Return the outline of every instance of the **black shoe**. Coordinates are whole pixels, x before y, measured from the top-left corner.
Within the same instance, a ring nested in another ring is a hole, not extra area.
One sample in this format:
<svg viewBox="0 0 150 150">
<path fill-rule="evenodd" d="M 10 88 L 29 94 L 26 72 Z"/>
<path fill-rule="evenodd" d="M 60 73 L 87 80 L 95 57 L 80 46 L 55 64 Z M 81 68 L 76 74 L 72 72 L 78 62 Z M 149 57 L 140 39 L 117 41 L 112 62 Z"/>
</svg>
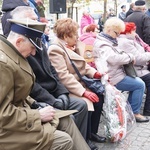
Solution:
<svg viewBox="0 0 150 150">
<path fill-rule="evenodd" d="M 146 117 L 141 117 L 143 118 L 139 117 L 135 117 L 136 121 L 136 122 L 141 123 L 145 122 L 149 122 L 149 119 Z"/>
<path fill-rule="evenodd" d="M 91 150 L 100 150 L 98 148 L 92 141 L 88 140 L 87 139 L 87 143 Z"/>
<path fill-rule="evenodd" d="M 104 137 L 102 137 L 96 134 L 92 133 L 91 134 L 91 138 L 89 139 L 95 142 L 101 143 L 105 143 L 106 142 L 106 138 Z"/>
</svg>

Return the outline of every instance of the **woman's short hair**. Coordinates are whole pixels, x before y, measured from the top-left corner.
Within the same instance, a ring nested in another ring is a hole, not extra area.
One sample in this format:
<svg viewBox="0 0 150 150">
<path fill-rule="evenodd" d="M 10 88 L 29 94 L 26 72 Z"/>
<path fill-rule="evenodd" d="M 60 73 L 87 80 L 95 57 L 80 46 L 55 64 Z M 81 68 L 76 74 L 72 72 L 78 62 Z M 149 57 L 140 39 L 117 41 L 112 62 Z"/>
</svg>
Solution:
<svg viewBox="0 0 150 150">
<path fill-rule="evenodd" d="M 86 32 L 95 32 L 95 30 L 97 27 L 97 25 L 95 24 L 90 24 L 88 27 L 87 25 Z"/>
<path fill-rule="evenodd" d="M 136 26 L 134 22 L 126 22 L 125 25 L 125 31 L 123 32 L 120 33 L 122 34 L 130 33 L 135 30 L 136 30 Z"/>
<path fill-rule="evenodd" d="M 74 21 L 70 18 L 65 18 L 61 19 L 57 20 L 57 21 L 54 26 L 54 32 L 58 38 L 63 39 L 64 39 L 64 36 L 73 37 L 71 36 L 77 35 L 79 26 L 77 22 Z"/>
<path fill-rule="evenodd" d="M 104 27 L 103 31 L 107 33 L 110 31 L 108 30 L 113 30 L 119 33 L 124 31 L 125 29 L 125 23 L 120 19 L 116 17 L 112 17 L 108 19 L 107 19 L 104 25 Z"/>
</svg>

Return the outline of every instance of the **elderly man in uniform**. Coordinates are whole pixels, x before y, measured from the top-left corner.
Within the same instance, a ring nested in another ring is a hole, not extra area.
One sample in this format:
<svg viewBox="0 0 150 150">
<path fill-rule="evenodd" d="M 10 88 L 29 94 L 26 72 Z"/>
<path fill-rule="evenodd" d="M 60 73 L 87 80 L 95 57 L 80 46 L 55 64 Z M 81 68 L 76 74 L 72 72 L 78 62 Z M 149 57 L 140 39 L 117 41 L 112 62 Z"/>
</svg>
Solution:
<svg viewBox="0 0 150 150">
<path fill-rule="evenodd" d="M 7 39 L 0 35 L 0 73 L 1 71 L 0 80 L 0 122 L 1 126 L 0 139 L 0 149 L 2 150 L 6 149 L 27 150 L 64 150 L 88 150 L 90 149 L 74 123 L 70 118 L 66 116 L 74 112 L 73 110 L 67 111 L 55 110 L 52 106 L 48 106 L 43 108 L 35 109 L 30 108 L 34 102 L 32 98 L 28 96 L 33 86 L 34 82 L 34 75 L 32 70 L 26 59 L 29 55 L 35 55 L 36 51 L 40 51 L 41 37 L 45 28 L 45 24 L 27 19 L 25 20 L 10 20 L 11 24 L 11 31 L 9 34 Z"/>
</svg>

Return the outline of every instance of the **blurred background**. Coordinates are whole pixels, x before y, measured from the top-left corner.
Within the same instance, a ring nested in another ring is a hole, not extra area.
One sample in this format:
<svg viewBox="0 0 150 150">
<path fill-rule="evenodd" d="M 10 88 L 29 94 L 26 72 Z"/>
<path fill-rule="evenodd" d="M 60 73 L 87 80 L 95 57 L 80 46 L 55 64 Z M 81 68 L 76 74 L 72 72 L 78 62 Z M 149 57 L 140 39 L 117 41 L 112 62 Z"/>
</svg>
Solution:
<svg viewBox="0 0 150 150">
<path fill-rule="evenodd" d="M 135 2 L 135 0 L 43 0 L 44 2 L 44 9 L 45 17 L 48 21 L 48 23 L 51 29 L 52 29 L 55 22 L 58 18 L 70 17 L 71 18 L 78 22 L 80 24 L 81 17 L 84 10 L 88 10 L 93 18 L 97 23 L 100 16 L 101 18 L 102 16 L 104 23 L 107 18 L 107 15 L 111 9 L 116 16 L 118 16 L 118 14 L 121 10 L 121 6 L 124 5 L 126 5 L 126 10 L 128 10 L 129 6 L 132 2 Z M 0 0 L 0 18 L 2 15 L 2 10 L 1 12 L 2 4 L 3 0 Z M 145 0 L 146 2 L 147 7 L 149 7 L 150 5 L 150 0 Z M 1 31 L 1 24 L 0 26 L 0 33 Z"/>
</svg>

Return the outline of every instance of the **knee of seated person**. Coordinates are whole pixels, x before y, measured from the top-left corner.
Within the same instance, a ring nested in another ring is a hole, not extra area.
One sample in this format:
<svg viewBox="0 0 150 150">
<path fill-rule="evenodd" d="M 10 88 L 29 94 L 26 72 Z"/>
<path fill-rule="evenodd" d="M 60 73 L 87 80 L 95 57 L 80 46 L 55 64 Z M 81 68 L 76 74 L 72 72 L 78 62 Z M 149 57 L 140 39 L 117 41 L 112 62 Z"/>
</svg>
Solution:
<svg viewBox="0 0 150 150">
<path fill-rule="evenodd" d="M 139 88 L 144 89 L 145 92 L 145 87 L 146 89 L 144 81 L 142 79 L 138 78 L 135 78 L 138 80 L 138 84 Z"/>
<path fill-rule="evenodd" d="M 70 118 L 75 121 L 75 119 L 74 115 L 70 115 Z"/>
<path fill-rule="evenodd" d="M 67 116 L 62 118 L 60 118 L 60 123 L 67 124 L 67 125 L 72 124 L 74 124 L 74 116 L 72 115 Z"/>
<path fill-rule="evenodd" d="M 65 133 L 64 138 L 64 144 L 63 145 L 65 146 L 65 150 L 72 150 L 73 148 L 73 141 L 69 134 Z M 62 149 L 63 149 L 63 148 L 62 147 Z"/>
<path fill-rule="evenodd" d="M 87 103 L 83 100 L 80 101 L 80 106 L 83 106 L 81 107 L 88 110 L 88 108 Z"/>
<path fill-rule="evenodd" d="M 61 149 L 62 150 L 72 150 L 73 148 L 73 141 L 69 134 L 65 132 L 61 132 L 61 137 L 60 135 L 59 139 L 54 139 L 54 143 L 56 143 L 52 145 L 54 146 L 51 146 L 51 150 Z M 59 142 L 55 142 L 55 140 L 59 140 Z"/>
</svg>

